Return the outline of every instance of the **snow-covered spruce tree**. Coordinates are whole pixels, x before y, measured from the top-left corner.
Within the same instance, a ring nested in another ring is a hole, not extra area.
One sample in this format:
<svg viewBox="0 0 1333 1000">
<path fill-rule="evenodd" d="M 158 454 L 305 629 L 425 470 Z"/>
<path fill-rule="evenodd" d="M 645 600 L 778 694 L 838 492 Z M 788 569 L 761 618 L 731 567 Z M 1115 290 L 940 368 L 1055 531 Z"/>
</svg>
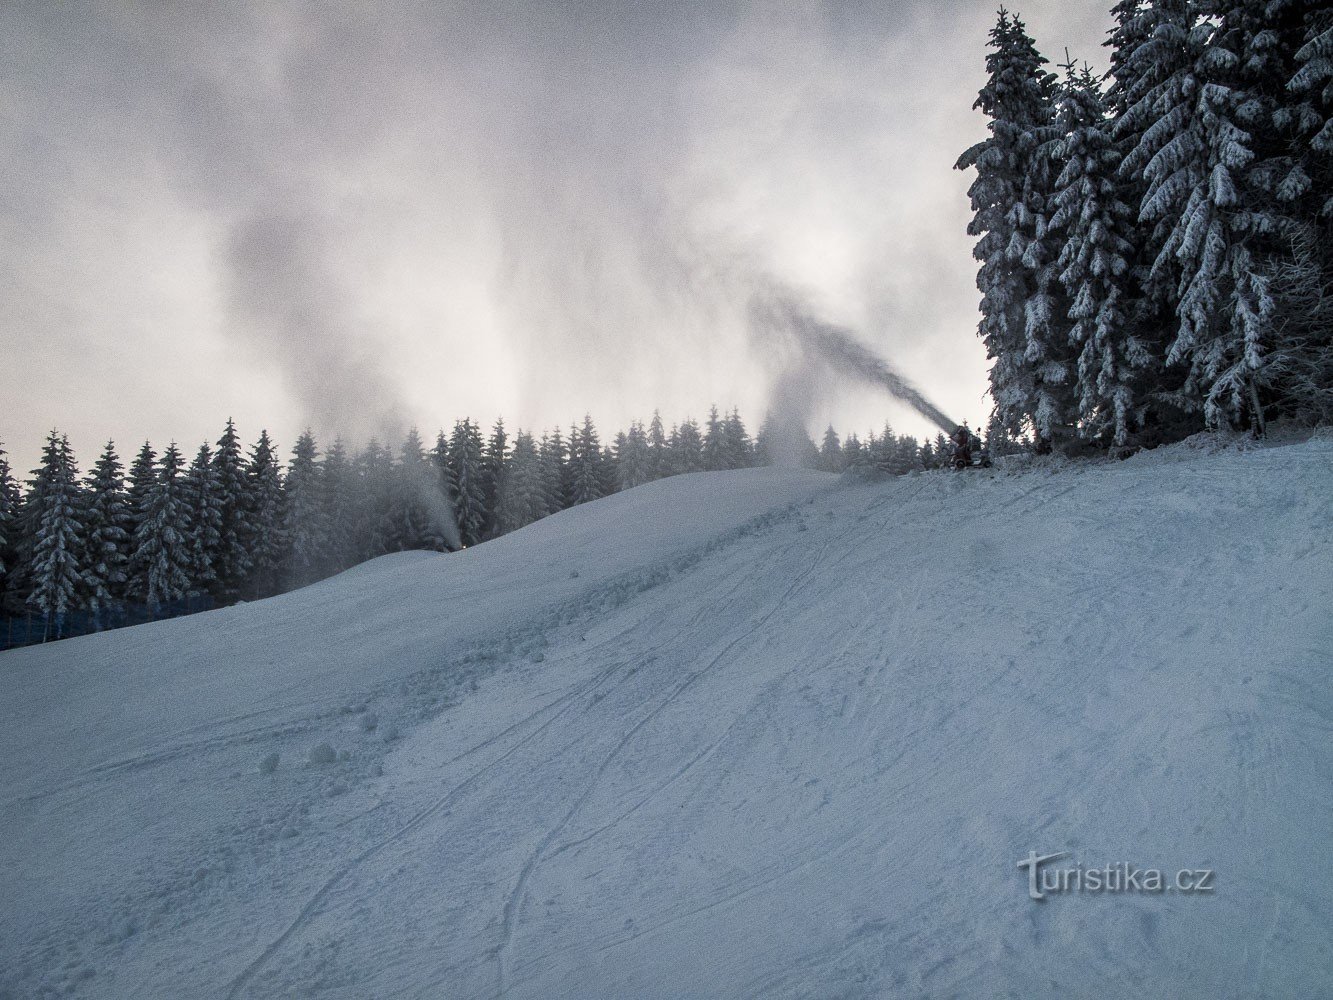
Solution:
<svg viewBox="0 0 1333 1000">
<path fill-rule="evenodd" d="M 572 434 L 569 461 L 571 504 L 576 505 L 598 499 L 607 494 L 602 474 L 603 456 L 599 438 L 590 415 L 585 415 L 584 423 Z"/>
<path fill-rule="evenodd" d="M 618 470 L 620 477 L 619 487 L 624 490 L 644 484 L 650 480 L 652 459 L 645 430 L 639 421 L 633 421 L 628 432 L 618 437 L 616 450 Z"/>
<path fill-rule="evenodd" d="M 320 489 L 320 506 L 327 533 L 324 559 L 319 572 L 320 577 L 339 572 L 355 564 L 359 557 L 357 500 L 359 484 L 342 439 L 336 438 L 323 457 L 318 478 Z"/>
<path fill-rule="evenodd" d="M 502 417 L 496 421 L 484 448 L 482 460 L 482 485 L 483 508 L 486 513 L 482 537 L 494 537 L 499 534 L 499 509 L 500 497 L 504 489 L 504 479 L 507 470 L 508 440 Z"/>
<path fill-rule="evenodd" d="M 939 459 L 935 442 L 928 440 L 923 442 L 920 449 L 918 458 L 921 468 L 927 470 L 935 469 L 939 467 Z"/>
<path fill-rule="evenodd" d="M 28 520 L 34 527 L 27 577 L 29 588 L 27 603 L 43 616 L 45 638 L 59 638 L 63 636 L 66 613 L 74 606 L 84 583 L 84 568 L 80 540 L 78 473 L 68 439 L 53 430 L 48 437 L 42 453 L 42 462 L 30 481 Z"/>
<path fill-rule="evenodd" d="M 554 513 L 567 507 L 567 494 L 565 493 L 567 449 L 559 427 L 543 435 L 538 445 L 538 452 L 541 471 L 543 495 L 548 513 Z"/>
<path fill-rule="evenodd" d="M 724 468 L 735 469 L 751 467 L 753 446 L 746 428 L 737 408 L 734 407 L 725 420 L 723 431 L 723 458 Z"/>
<path fill-rule="evenodd" d="M 85 563 L 83 582 L 84 602 L 91 613 L 93 630 L 103 629 L 108 611 L 115 608 L 125 595 L 134 524 L 124 483 L 123 468 L 112 441 L 108 441 L 87 479 L 82 514 L 82 547 Z"/>
<path fill-rule="evenodd" d="M 674 429 L 669 442 L 669 466 L 671 474 L 681 474 L 702 471 L 704 467 L 703 442 L 698 425 L 692 418 L 687 418 Z"/>
<path fill-rule="evenodd" d="M 247 521 L 251 534 L 251 569 L 245 592 L 252 598 L 267 597 L 279 592 L 283 584 L 282 571 L 287 561 L 287 539 L 284 527 L 284 498 L 280 464 L 271 440 L 264 429 L 253 448 L 245 470 L 248 502 Z"/>
<path fill-rule="evenodd" d="M 1015 222 L 1020 228 L 1029 224 L 1032 230 L 1022 256 L 1022 264 L 1030 273 L 1030 293 L 1024 304 L 1025 359 L 1033 374 L 1034 408 L 1030 418 L 1039 440 L 1066 448 L 1076 433 L 1078 402 L 1076 382 L 1077 345 L 1072 338 L 1071 302 L 1060 277 L 1059 257 L 1065 246 L 1067 218 L 1059 215 L 1056 202 L 1057 180 L 1064 167 L 1061 123 L 1053 119 L 1051 125 L 1036 130 L 1042 144 L 1030 162 L 1023 187 L 1023 204 Z"/>
<path fill-rule="evenodd" d="M 1051 124 L 1054 77 L 1041 68 L 1046 63 L 1027 34 L 1023 22 L 1002 9 L 996 26 L 990 33 L 992 50 L 985 59 L 989 77 L 974 106 L 988 115 L 990 136 L 965 152 L 955 166 L 959 169 L 977 168 L 977 176 L 969 191 L 974 217 L 968 228 L 969 235 L 980 237 L 973 254 L 981 263 L 976 282 L 983 296 L 979 332 L 992 362 L 990 377 L 992 398 L 1005 423 L 1017 431 L 1037 414 L 1041 381 L 1054 370 L 1043 372 L 1044 359 L 1030 360 L 1027 306 L 1036 291 L 1036 273 L 1046 261 L 1034 252 L 1030 266 L 1023 263 L 1045 214 L 1042 167 L 1036 163 Z M 1036 328 L 1043 328 L 1038 311 Z"/>
<path fill-rule="evenodd" d="M 1285 115 L 1277 123 L 1289 127 L 1296 135 L 1297 154 L 1302 171 L 1310 180 L 1310 195 L 1315 199 L 1316 213 L 1326 235 L 1333 223 L 1333 10 L 1322 0 L 1275 0 L 1268 5 L 1269 17 L 1297 15 L 1301 22 L 1300 46 L 1294 54 L 1295 69 L 1286 86 L 1295 99 L 1287 104 Z"/>
<path fill-rule="evenodd" d="M 858 435 L 854 432 L 848 435 L 842 445 L 842 464 L 844 468 L 861 468 L 865 462 L 865 451 Z"/>
<path fill-rule="evenodd" d="M 1261 371 L 1256 375 L 1261 403 L 1275 415 L 1307 422 L 1333 422 L 1333 270 L 1333 8 L 1314 0 L 1268 0 L 1261 15 L 1249 13 L 1246 35 L 1251 36 L 1242 68 L 1250 90 L 1260 95 L 1245 106 L 1271 109 L 1267 130 L 1258 130 L 1258 158 L 1252 177 L 1274 203 L 1286 231 L 1281 254 L 1273 256 L 1270 289 L 1275 303 L 1272 339 Z"/>
<path fill-rule="evenodd" d="M 155 617 L 161 613 L 163 605 L 182 599 L 190 590 L 189 517 L 180 479 L 181 459 L 174 441 L 163 453 L 156 479 L 143 497 L 134 538 L 135 548 L 132 563 L 136 571 L 130 576 L 131 596 L 148 605 Z"/>
<path fill-rule="evenodd" d="M 520 430 L 516 435 L 513 448 L 509 456 L 499 499 L 498 521 L 500 533 L 513 531 L 546 516 L 545 495 L 540 457 L 531 434 Z"/>
<path fill-rule="evenodd" d="M 831 423 L 826 430 L 820 448 L 820 470 L 832 472 L 841 472 L 844 467 L 842 448 L 839 437 Z"/>
<path fill-rule="evenodd" d="M 329 561 L 329 530 L 327 518 L 326 491 L 322 476 L 324 470 L 319 461 L 318 448 L 311 429 L 307 428 L 299 435 L 292 452 L 285 481 L 285 503 L 283 513 L 283 529 L 288 542 L 287 582 L 292 586 L 302 586 L 321 578 Z"/>
<path fill-rule="evenodd" d="M 395 468 L 393 478 L 392 517 L 395 528 L 393 535 L 394 550 L 415 550 L 446 551 L 449 546 L 445 521 L 449 516 L 442 483 L 433 460 L 426 453 L 416 429 L 411 428 L 401 449 L 401 460 Z"/>
<path fill-rule="evenodd" d="M 139 529 L 143 522 L 149 499 L 157 487 L 158 479 L 157 456 L 150 443 L 145 441 L 131 464 L 128 477 L 127 504 L 130 520 L 127 530 L 130 535 L 129 554 L 126 570 L 127 577 L 124 587 L 124 597 L 141 604 L 147 589 L 147 568 L 137 557 L 138 544 L 137 539 Z"/>
<path fill-rule="evenodd" d="M 1068 336 L 1077 354 L 1077 379 L 1080 434 L 1087 439 L 1110 437 L 1116 445 L 1123 446 L 1142 418 L 1142 398 L 1156 372 L 1156 362 L 1147 343 L 1140 339 L 1122 306 L 1123 288 L 1131 279 L 1133 212 L 1119 197 L 1119 153 L 1110 134 L 1097 81 L 1086 66 L 1076 73 L 1072 66 L 1058 103 L 1057 124 L 1062 136 L 1054 155 L 1063 168 L 1057 180 L 1052 227 L 1064 236 L 1056 267 L 1069 300 L 1068 317 L 1074 322 Z"/>
<path fill-rule="evenodd" d="M 714 471 L 726 468 L 724 453 L 724 423 L 715 404 L 710 409 L 705 425 L 703 444 L 703 467 L 707 470 Z"/>
<path fill-rule="evenodd" d="M 1260 94 L 1247 83 L 1245 66 L 1255 27 L 1242 5 L 1216 0 L 1206 6 L 1182 0 L 1162 0 L 1153 6 L 1156 22 L 1152 35 L 1125 63 L 1135 76 L 1120 131 L 1137 136 L 1137 146 L 1123 159 L 1122 172 L 1142 172 L 1147 183 L 1139 220 L 1156 225 L 1155 238 L 1162 240 L 1148 276 L 1150 293 L 1173 295 L 1177 325 L 1166 356 L 1167 365 L 1182 364 L 1187 372 L 1179 400 L 1202 410 L 1206 424 L 1264 425 L 1257 383 L 1272 336 L 1275 303 L 1268 288 L 1274 239 L 1284 227 L 1281 214 L 1264 194 L 1266 158 L 1260 155 L 1267 112 Z"/>
<path fill-rule="evenodd" d="M 648 464 L 648 475 L 650 480 L 661 478 L 668 474 L 667 469 L 669 460 L 668 455 L 668 442 L 664 426 L 659 412 L 655 409 L 647 430 Z"/>
<path fill-rule="evenodd" d="M 466 546 L 476 544 L 482 540 L 486 519 L 484 503 L 483 447 L 479 428 L 468 419 L 456 422 L 450 441 L 448 464 L 452 492 L 450 498 L 453 508 L 461 541 Z"/>
<path fill-rule="evenodd" d="M 222 514 L 220 493 L 211 449 L 206 442 L 201 444 L 182 480 L 181 495 L 189 516 L 190 523 L 186 538 L 189 562 L 190 594 L 210 593 L 217 583 L 216 563 L 221 543 Z"/>
<path fill-rule="evenodd" d="M 250 511 L 252 507 L 240 440 L 233 421 L 229 418 L 213 456 L 220 518 L 219 539 L 214 566 L 215 575 L 214 596 L 221 603 L 232 603 L 240 597 L 253 567 L 252 551 L 253 533 L 249 520 Z"/>
<path fill-rule="evenodd" d="M 17 575 L 17 544 L 20 527 L 20 495 L 4 450 L 0 447 L 0 615 L 8 609 L 14 589 L 13 584 Z"/>
</svg>

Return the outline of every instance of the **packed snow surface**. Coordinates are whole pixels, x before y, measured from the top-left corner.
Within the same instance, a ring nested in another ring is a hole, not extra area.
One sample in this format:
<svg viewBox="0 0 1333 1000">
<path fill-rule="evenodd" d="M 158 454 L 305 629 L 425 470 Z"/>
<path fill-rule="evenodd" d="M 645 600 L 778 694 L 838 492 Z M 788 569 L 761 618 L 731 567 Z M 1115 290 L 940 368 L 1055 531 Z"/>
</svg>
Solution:
<svg viewBox="0 0 1333 1000">
<path fill-rule="evenodd" d="M 390 556 L 282 598 L 0 655 L 0 995 L 450 997 L 862 996 L 1315 996 L 1333 984 L 1333 440 L 1318 438 L 1266 448 L 1197 440 L 1118 463 L 1045 464 L 867 482 L 807 472 L 760 470 L 675 477 L 584 506 L 458 554 Z M 1033 901 L 1020 859 L 1069 851 L 1061 866 L 1213 870 L 1213 892 L 1051 892 Z"/>
</svg>

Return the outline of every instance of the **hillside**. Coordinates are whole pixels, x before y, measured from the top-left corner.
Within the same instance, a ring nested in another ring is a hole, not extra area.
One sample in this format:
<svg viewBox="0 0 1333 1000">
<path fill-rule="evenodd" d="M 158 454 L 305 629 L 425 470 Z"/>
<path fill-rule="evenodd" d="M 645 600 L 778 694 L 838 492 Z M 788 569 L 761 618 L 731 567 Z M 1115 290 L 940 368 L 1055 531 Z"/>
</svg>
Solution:
<svg viewBox="0 0 1333 1000">
<path fill-rule="evenodd" d="M 1255 449 L 1198 440 L 1114 463 L 925 474 L 872 483 L 807 472 L 760 470 L 675 477 L 571 510 L 460 554 L 390 556 L 311 587 L 259 603 L 0 655 L 0 996 L 829 996 L 833 995 L 1210 996 L 1315 995 L 1333 983 L 1333 439 L 1319 438 Z M 1065 864 L 1214 871 L 1212 891 L 1050 893 L 1034 902 L 1019 859 L 1069 851 Z"/>
</svg>

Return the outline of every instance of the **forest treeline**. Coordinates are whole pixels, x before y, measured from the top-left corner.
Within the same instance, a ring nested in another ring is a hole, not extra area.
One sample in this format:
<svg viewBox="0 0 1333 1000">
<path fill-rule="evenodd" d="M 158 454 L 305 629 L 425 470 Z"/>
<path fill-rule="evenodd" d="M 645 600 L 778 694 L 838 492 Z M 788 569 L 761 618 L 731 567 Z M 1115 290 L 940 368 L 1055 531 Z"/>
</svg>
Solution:
<svg viewBox="0 0 1333 1000">
<path fill-rule="evenodd" d="M 173 442 L 159 453 L 146 441 L 126 467 L 110 441 L 84 475 L 67 437 L 53 430 L 45 442 L 40 463 L 21 487 L 0 450 L 0 607 L 9 618 L 35 617 L 40 626 L 21 641 L 50 638 L 263 597 L 299 587 L 383 554 L 418 549 L 444 551 L 503 535 L 557 511 L 667 476 L 770 464 L 780 457 L 833 472 L 856 466 L 896 473 L 945 466 L 952 451 L 942 437 L 924 445 L 890 430 L 842 441 L 830 426 L 818 448 L 802 427 L 768 421 L 753 438 L 736 410 L 722 416 L 714 406 L 703 426 L 689 418 L 667 430 L 657 413 L 646 425 L 637 421 L 605 445 L 590 416 L 564 432 L 508 434 L 502 419 L 485 435 L 479 423 L 464 418 L 428 445 L 413 428 L 395 450 L 373 440 L 354 454 L 338 439 L 322 452 L 309 430 L 300 436 L 285 461 L 266 431 L 247 449 L 230 420 L 215 444 L 204 443 L 189 457 Z"/>
<path fill-rule="evenodd" d="M 1069 60 L 1060 79 L 1050 72 L 1020 19 L 1001 9 L 986 60 L 989 77 L 975 105 L 989 117 L 989 137 L 964 153 L 957 165 L 977 172 L 970 189 L 983 310 L 979 330 L 992 362 L 990 381 L 997 419 L 1012 435 L 1029 434 L 1040 447 L 1074 448 L 1084 443 L 1119 449 L 1183 437 L 1209 427 L 1251 428 L 1259 434 L 1273 417 L 1318 424 L 1333 417 L 1333 8 L 1324 0 L 1121 0 L 1111 11 L 1110 70 L 1104 79 Z"/>
</svg>

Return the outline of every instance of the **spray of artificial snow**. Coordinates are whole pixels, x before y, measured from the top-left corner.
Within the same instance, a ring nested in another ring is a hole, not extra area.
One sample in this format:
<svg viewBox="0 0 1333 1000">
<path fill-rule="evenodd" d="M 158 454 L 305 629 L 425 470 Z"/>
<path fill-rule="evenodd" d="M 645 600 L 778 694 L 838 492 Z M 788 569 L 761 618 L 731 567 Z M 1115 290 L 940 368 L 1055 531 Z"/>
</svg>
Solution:
<svg viewBox="0 0 1333 1000">
<path fill-rule="evenodd" d="M 770 280 L 753 293 L 750 302 L 751 323 L 768 333 L 782 335 L 793 339 L 807 355 L 817 357 L 835 371 L 854 376 L 881 387 L 912 407 L 946 433 L 951 434 L 958 425 L 887 362 L 862 345 L 848 329 L 819 319 L 801 297 L 789 288 Z"/>
</svg>

